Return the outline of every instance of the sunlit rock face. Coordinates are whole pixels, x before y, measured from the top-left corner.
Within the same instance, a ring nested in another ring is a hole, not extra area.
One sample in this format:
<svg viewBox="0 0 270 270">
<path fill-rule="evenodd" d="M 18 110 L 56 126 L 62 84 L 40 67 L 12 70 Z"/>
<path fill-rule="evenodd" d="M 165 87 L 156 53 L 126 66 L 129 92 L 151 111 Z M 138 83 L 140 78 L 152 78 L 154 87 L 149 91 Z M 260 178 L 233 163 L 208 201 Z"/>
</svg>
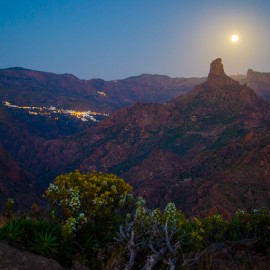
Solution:
<svg viewBox="0 0 270 270">
<path fill-rule="evenodd" d="M 213 61 L 212 62 L 210 66 L 210 70 L 207 81 L 209 84 L 222 85 L 239 85 L 239 82 L 235 81 L 225 74 L 221 58 L 218 58 Z"/>
</svg>

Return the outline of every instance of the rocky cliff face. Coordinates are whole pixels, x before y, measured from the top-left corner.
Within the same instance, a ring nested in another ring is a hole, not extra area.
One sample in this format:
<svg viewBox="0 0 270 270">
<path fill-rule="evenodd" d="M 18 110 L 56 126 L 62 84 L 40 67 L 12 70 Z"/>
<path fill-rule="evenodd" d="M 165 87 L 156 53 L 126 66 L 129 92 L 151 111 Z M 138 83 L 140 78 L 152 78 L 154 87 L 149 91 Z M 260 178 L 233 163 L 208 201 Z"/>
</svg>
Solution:
<svg viewBox="0 0 270 270">
<path fill-rule="evenodd" d="M 235 81 L 225 74 L 221 58 L 218 58 L 212 62 L 210 66 L 210 71 L 207 80 L 208 84 L 213 84 L 221 86 L 228 85 L 239 85 L 239 82 Z"/>
</svg>

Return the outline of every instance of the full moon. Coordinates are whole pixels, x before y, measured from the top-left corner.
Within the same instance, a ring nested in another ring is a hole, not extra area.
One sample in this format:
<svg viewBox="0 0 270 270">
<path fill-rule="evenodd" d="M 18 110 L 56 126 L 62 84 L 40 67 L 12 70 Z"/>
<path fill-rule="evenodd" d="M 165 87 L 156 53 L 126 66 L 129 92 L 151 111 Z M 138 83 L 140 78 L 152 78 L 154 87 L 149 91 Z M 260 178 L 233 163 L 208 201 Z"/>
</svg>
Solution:
<svg viewBox="0 0 270 270">
<path fill-rule="evenodd" d="M 235 43 L 236 42 L 238 42 L 239 38 L 240 37 L 236 34 L 233 34 L 231 37 L 231 41 Z"/>
</svg>

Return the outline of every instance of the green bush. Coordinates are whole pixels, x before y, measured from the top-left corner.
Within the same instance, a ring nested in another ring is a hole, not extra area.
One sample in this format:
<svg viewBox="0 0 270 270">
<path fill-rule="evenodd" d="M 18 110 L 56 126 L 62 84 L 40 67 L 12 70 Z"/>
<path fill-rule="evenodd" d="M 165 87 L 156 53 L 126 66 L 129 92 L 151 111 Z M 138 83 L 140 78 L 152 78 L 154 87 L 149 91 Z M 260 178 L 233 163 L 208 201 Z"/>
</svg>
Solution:
<svg viewBox="0 0 270 270">
<path fill-rule="evenodd" d="M 97 219 L 98 217 L 102 218 L 112 216 L 114 215 L 114 211 L 122 205 L 123 198 L 128 197 L 132 189 L 131 186 L 122 179 L 112 174 L 105 174 L 94 171 L 88 174 L 82 174 L 78 171 L 75 172 L 59 176 L 55 179 L 54 183 L 49 186 L 44 195 L 50 205 L 52 213 L 57 218 L 59 223 L 63 224 L 63 234 L 66 236 L 75 232 L 77 228 L 90 221 Z"/>
<path fill-rule="evenodd" d="M 19 219 L 17 220 L 12 220 L 10 221 L 1 228 L 0 229 L 0 238 L 1 240 L 5 240 L 10 242 L 24 244 L 25 240 L 25 233 L 24 228 L 25 230 L 24 221 Z"/>
</svg>

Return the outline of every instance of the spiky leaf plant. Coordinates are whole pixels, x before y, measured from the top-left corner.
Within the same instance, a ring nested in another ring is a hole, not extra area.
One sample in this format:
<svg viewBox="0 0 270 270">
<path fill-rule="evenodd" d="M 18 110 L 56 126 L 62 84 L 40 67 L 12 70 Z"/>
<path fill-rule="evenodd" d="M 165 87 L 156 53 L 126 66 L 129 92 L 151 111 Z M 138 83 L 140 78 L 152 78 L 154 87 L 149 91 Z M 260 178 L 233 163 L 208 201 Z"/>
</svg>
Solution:
<svg viewBox="0 0 270 270">
<path fill-rule="evenodd" d="M 50 232 L 46 231 L 41 231 L 34 236 L 32 247 L 33 251 L 40 254 L 45 256 L 52 257 L 57 253 L 59 245 L 59 240 L 56 234 L 55 235 L 53 231 Z"/>
<path fill-rule="evenodd" d="M 23 241 L 24 235 L 24 229 L 20 220 L 14 220 L 9 222 L 0 229 L 0 239 L 5 240 L 16 243 L 21 242 Z"/>
</svg>

